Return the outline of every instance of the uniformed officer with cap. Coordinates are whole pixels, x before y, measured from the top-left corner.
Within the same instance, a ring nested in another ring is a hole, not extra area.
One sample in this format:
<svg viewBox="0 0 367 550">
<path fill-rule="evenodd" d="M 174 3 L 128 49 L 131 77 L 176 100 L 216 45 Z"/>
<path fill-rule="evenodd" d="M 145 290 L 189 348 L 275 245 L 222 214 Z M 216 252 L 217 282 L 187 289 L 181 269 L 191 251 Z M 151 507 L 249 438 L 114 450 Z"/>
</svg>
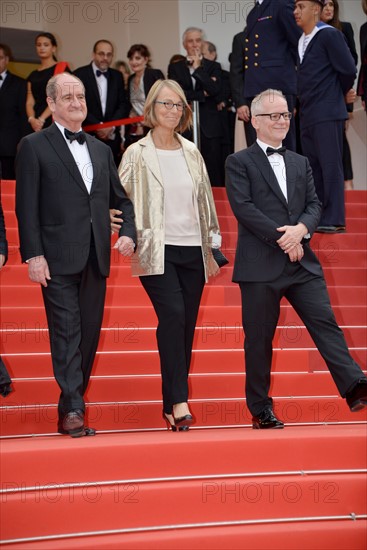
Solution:
<svg viewBox="0 0 367 550">
<path fill-rule="evenodd" d="M 286 97 L 289 111 L 293 113 L 296 97 L 296 77 L 297 45 L 301 33 L 295 22 L 293 14 L 294 0 L 258 0 L 248 14 L 245 29 L 234 37 L 232 49 L 230 75 L 232 94 L 237 110 L 237 115 L 239 119 L 244 121 L 247 144 L 249 147 L 256 139 L 256 133 L 250 122 L 250 104 L 256 95 L 268 88 L 281 90 Z M 285 144 L 291 151 L 296 149 L 295 129 L 293 119 Z"/>
</svg>

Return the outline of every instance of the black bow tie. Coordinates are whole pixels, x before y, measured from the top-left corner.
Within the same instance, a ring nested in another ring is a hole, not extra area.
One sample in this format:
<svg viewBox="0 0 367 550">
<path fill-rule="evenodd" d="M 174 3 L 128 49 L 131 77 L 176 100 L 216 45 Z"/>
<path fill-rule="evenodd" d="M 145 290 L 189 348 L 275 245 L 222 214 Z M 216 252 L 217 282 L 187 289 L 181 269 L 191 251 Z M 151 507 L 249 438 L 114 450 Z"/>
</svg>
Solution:
<svg viewBox="0 0 367 550">
<path fill-rule="evenodd" d="M 276 153 L 282 155 L 284 158 L 286 150 L 286 147 L 283 146 L 278 149 L 276 149 L 269 147 L 266 149 L 266 153 L 268 157 L 269 156 Z"/>
<path fill-rule="evenodd" d="M 108 76 L 108 72 L 107 71 L 103 72 L 97 69 L 96 72 L 97 77 L 100 77 L 102 74 L 107 80 Z"/>
<path fill-rule="evenodd" d="M 84 132 L 82 131 L 76 132 L 72 132 L 65 128 L 64 133 L 67 139 L 69 139 L 71 143 L 75 140 L 80 144 L 84 144 L 86 140 L 86 137 Z"/>
</svg>

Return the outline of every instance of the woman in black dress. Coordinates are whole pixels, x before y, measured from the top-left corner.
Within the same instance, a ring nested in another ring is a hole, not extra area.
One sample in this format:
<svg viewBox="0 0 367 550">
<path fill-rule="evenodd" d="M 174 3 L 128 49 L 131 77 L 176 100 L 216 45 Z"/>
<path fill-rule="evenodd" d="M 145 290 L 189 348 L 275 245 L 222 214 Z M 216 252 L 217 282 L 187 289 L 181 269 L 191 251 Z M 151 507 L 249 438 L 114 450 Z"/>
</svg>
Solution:
<svg viewBox="0 0 367 550">
<path fill-rule="evenodd" d="M 52 122 L 51 112 L 47 105 L 46 96 L 46 86 L 49 79 L 55 74 L 66 71 L 71 72 L 69 68 L 65 62 L 58 63 L 56 56 L 57 43 L 55 37 L 51 33 L 43 32 L 36 36 L 35 42 L 37 54 L 40 60 L 40 68 L 29 74 L 27 81 L 27 91 L 26 110 L 29 123 L 33 131 L 37 132 L 43 128 L 49 126 Z"/>
</svg>

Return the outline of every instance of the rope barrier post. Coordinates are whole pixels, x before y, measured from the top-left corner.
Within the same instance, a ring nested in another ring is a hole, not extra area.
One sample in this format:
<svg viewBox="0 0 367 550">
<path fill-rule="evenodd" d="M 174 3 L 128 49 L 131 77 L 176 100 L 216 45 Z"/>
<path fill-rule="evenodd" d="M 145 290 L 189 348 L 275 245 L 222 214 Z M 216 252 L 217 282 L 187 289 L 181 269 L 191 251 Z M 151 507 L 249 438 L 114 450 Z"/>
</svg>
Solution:
<svg viewBox="0 0 367 550">
<path fill-rule="evenodd" d="M 195 144 L 199 150 L 201 149 L 200 138 L 200 124 L 199 107 L 199 103 L 198 101 L 194 101 L 192 102 L 193 122 L 193 140 Z"/>
</svg>

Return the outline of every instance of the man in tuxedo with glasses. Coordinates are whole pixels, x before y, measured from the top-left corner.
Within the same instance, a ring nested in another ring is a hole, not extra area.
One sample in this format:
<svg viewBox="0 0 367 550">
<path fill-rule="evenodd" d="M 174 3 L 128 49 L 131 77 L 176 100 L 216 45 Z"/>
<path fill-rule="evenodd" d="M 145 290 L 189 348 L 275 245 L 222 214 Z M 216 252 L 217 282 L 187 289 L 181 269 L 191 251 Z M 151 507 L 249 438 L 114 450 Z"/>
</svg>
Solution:
<svg viewBox="0 0 367 550">
<path fill-rule="evenodd" d="M 280 313 L 280 301 L 285 296 L 301 318 L 328 367 L 341 396 L 345 398 L 352 412 L 360 410 L 367 406 L 367 380 L 362 371 L 350 355 L 342 332 L 336 322 L 331 306 L 321 266 L 309 243 L 312 235 L 317 227 L 321 211 L 321 206 L 315 191 L 311 168 L 307 158 L 285 149 L 282 143 L 289 129 L 291 116 L 286 99 L 280 90 L 267 90 L 255 97 L 251 105 L 252 122 L 257 134 L 257 141 L 250 147 L 228 157 L 226 164 L 226 186 L 231 207 L 238 221 L 238 238 L 233 277 L 233 281 L 239 283 L 242 297 L 242 316 L 245 336 L 246 390 L 247 405 L 253 416 L 253 427 L 258 429 L 283 428 L 285 424 L 274 415 L 272 399 L 269 395 L 272 357 L 272 343 Z"/>
</svg>

